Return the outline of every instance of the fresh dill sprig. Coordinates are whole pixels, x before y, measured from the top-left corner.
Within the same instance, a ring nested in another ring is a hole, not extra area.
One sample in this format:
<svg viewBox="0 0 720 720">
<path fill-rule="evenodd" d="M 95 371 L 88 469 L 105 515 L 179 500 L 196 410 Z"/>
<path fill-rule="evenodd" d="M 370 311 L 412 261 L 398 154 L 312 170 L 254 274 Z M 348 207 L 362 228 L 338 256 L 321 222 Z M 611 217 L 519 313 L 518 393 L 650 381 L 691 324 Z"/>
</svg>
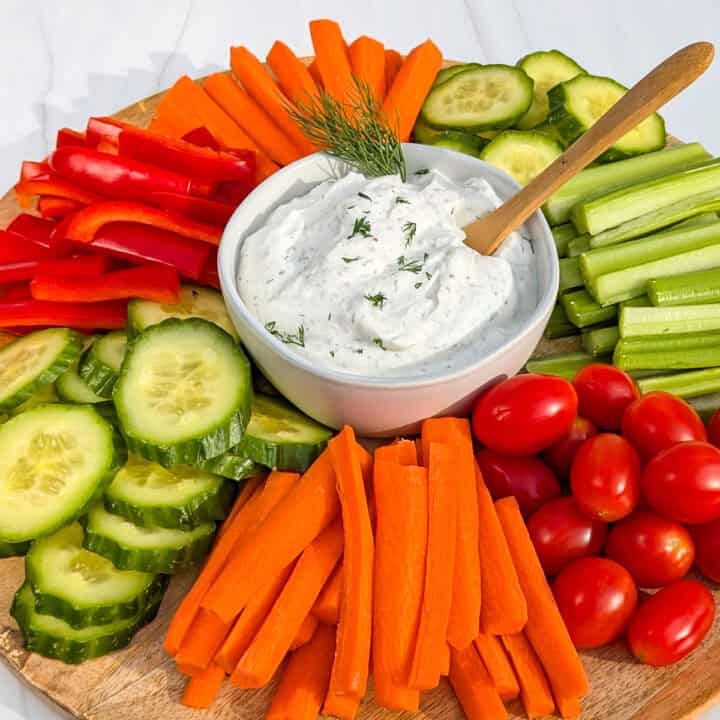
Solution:
<svg viewBox="0 0 720 720">
<path fill-rule="evenodd" d="M 425 175 L 429 173 L 429 168 L 421 168 L 414 172 L 414 175 L 419 176 Z"/>
<path fill-rule="evenodd" d="M 371 233 L 371 226 L 367 218 L 363 217 L 359 217 L 355 219 L 353 226 L 352 233 L 347 239 L 351 239 L 358 235 L 365 238 L 370 237 Z"/>
<path fill-rule="evenodd" d="M 293 344 L 301 347 L 305 347 L 305 329 L 303 324 L 298 326 L 296 333 L 289 333 L 278 330 L 276 321 L 270 321 L 263 326 L 270 334 L 276 337 L 285 344 Z"/>
<path fill-rule="evenodd" d="M 409 201 L 405 198 L 401 196 L 397 196 L 395 200 L 396 205 L 397 204 L 410 204 L 410 201 Z"/>
<path fill-rule="evenodd" d="M 421 288 L 423 284 L 422 282 L 417 282 L 416 284 L 415 282 L 414 288 L 417 289 Z"/>
<path fill-rule="evenodd" d="M 380 292 L 373 295 L 368 294 L 363 297 L 375 307 L 382 309 L 387 298 L 384 294 Z"/>
<path fill-rule="evenodd" d="M 384 351 L 386 350 L 382 339 L 378 337 L 374 338 L 373 338 L 372 342 L 377 346 Z"/>
<path fill-rule="evenodd" d="M 399 174 L 404 182 L 407 176 L 405 161 L 398 135 L 369 85 L 354 77 L 354 86 L 347 94 L 343 103 L 323 91 L 318 97 L 297 102 L 295 107 L 288 107 L 289 114 L 312 143 L 324 148 L 325 152 L 349 164 L 363 174 L 370 177 Z"/>
<path fill-rule="evenodd" d="M 343 262 L 347 264 L 352 263 L 360 259 L 360 258 L 361 257 L 358 256 L 354 257 L 342 257 Z"/>
<path fill-rule="evenodd" d="M 402 230 L 405 235 L 405 246 L 407 247 L 411 244 L 414 239 L 416 234 L 417 226 L 415 222 L 408 221 L 403 225 Z"/>
<path fill-rule="evenodd" d="M 417 275 L 423 271 L 424 264 L 428 256 L 425 252 L 423 259 L 406 260 L 405 255 L 397 257 L 398 270 L 402 272 L 409 272 Z"/>
<path fill-rule="evenodd" d="M 360 197 L 369 201 L 372 201 L 372 198 L 366 194 L 362 192 L 358 192 L 357 195 Z"/>
</svg>

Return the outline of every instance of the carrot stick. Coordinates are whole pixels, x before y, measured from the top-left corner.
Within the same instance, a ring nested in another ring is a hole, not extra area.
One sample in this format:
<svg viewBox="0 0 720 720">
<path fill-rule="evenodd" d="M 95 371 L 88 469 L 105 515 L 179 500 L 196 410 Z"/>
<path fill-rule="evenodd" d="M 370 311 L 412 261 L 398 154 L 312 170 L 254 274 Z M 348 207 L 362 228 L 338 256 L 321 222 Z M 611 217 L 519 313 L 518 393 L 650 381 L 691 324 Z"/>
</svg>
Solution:
<svg viewBox="0 0 720 720">
<path fill-rule="evenodd" d="M 325 626 L 320 626 L 309 643 L 299 649 L 292 654 L 282 675 L 273 699 L 266 715 L 266 720 L 316 720 L 328 687 L 335 649 L 335 629 Z"/>
<path fill-rule="evenodd" d="M 441 650 L 440 671 L 440 676 L 446 677 L 449 675 L 451 663 L 451 646 L 446 641 L 443 652 Z"/>
<path fill-rule="evenodd" d="M 280 574 L 254 596 L 239 616 L 215 658 L 215 662 L 222 667 L 228 675 L 232 673 L 243 655 L 254 639 L 285 585 L 292 570 L 292 566 L 282 570 Z"/>
<path fill-rule="evenodd" d="M 156 115 L 151 121 L 148 127 L 149 130 L 175 138 L 180 138 L 188 132 L 192 130 L 197 126 L 194 119 L 187 115 L 184 118 L 167 115 Z"/>
<path fill-rule="evenodd" d="M 322 590 L 312 611 L 319 621 L 327 625 L 338 625 L 339 609 L 342 587 L 342 561 L 341 561 Z"/>
<path fill-rule="evenodd" d="M 267 56 L 266 60 L 277 78 L 280 89 L 293 103 L 305 104 L 319 98 L 319 91 L 316 83 L 307 67 L 286 44 L 276 40 Z"/>
<path fill-rule="evenodd" d="M 576 718 L 580 716 L 581 712 L 581 702 L 579 697 L 567 698 L 558 697 L 556 700 L 558 710 L 562 718 Z"/>
<path fill-rule="evenodd" d="M 402 465 L 419 465 L 417 449 L 414 441 L 401 438 L 394 441 L 393 445 L 391 447 L 397 448 L 398 458 L 397 462 Z"/>
<path fill-rule="evenodd" d="M 382 105 L 385 95 L 385 53 L 383 44 L 376 40 L 367 36 L 361 36 L 352 43 L 349 49 L 349 57 L 353 74 L 357 79 L 366 84 L 371 90 L 378 103 Z"/>
<path fill-rule="evenodd" d="M 431 442 L 429 454 L 428 491 L 428 544 L 420 625 L 409 678 L 409 686 L 422 690 L 437 687 L 443 669 L 442 662 L 447 642 L 448 625 L 453 595 L 457 510 L 455 464 L 456 447 Z"/>
<path fill-rule="evenodd" d="M 494 503 L 516 568 L 522 589 L 527 599 L 528 617 L 525 634 L 538 656 L 547 674 L 555 697 L 569 698 L 582 696 L 588 692 L 588 680 L 582 664 L 558 609 L 526 527 L 515 498 L 508 497 Z"/>
<path fill-rule="evenodd" d="M 498 692 L 504 701 L 509 701 L 518 697 L 520 690 L 516 676 L 502 643 L 497 636 L 480 633 L 474 642 L 476 648 L 479 653 Z"/>
<path fill-rule="evenodd" d="M 279 666 L 296 638 L 305 618 L 311 610 L 321 590 L 337 563 L 343 548 L 343 529 L 339 518 L 315 539 L 301 555 L 286 584 L 251 644 L 241 658 L 231 677 L 231 682 L 239 688 L 258 688 L 268 683 Z"/>
<path fill-rule="evenodd" d="M 405 466 L 378 460 L 374 467 L 374 494 L 376 509 L 376 540 L 373 606 L 373 672 L 375 680 L 375 699 L 379 705 L 399 710 L 417 711 L 419 704 L 419 693 L 408 686 L 413 654 L 416 644 L 422 606 L 428 527 L 428 490 L 427 469 L 415 466 Z M 407 443 L 414 449 L 415 443 Z"/>
<path fill-rule="evenodd" d="M 203 673 L 191 678 L 187 684 L 181 702 L 186 707 L 197 709 L 206 709 L 210 707 L 220 689 L 225 677 L 223 669 L 213 663 Z"/>
<path fill-rule="evenodd" d="M 316 60 L 313 60 L 308 67 L 308 71 L 315 82 L 319 89 L 324 89 L 323 81 L 318 68 Z"/>
<path fill-rule="evenodd" d="M 245 47 L 231 47 L 230 53 L 232 70 L 247 92 L 273 120 L 278 127 L 283 131 L 303 155 L 312 154 L 315 149 L 289 114 L 288 107 L 292 107 L 291 103 L 279 89 L 260 61 Z"/>
<path fill-rule="evenodd" d="M 526 601 L 509 547 L 489 492 L 476 463 L 475 468 L 477 482 L 480 536 L 480 547 L 483 593 L 483 602 L 481 610 L 481 625 L 484 633 L 495 635 L 519 633 L 525 626 L 528 616 L 528 610 Z"/>
<path fill-rule="evenodd" d="M 424 459 L 422 452 L 422 440 L 419 438 L 414 441 L 416 448 L 416 452 L 418 464 L 423 465 L 427 467 L 427 464 Z"/>
<path fill-rule="evenodd" d="M 430 39 L 412 51 L 403 63 L 387 93 L 384 105 L 385 112 L 391 123 L 397 128 L 398 136 L 402 142 L 407 142 L 426 96 L 431 88 L 442 62 L 442 54 Z"/>
<path fill-rule="evenodd" d="M 183 668 L 185 673 L 195 674 L 207 670 L 230 630 L 229 626 L 212 613 L 201 609 L 195 617 L 175 657 L 176 663 Z"/>
<path fill-rule="evenodd" d="M 247 604 L 251 597 L 270 582 L 286 567 L 335 519 L 340 509 L 335 476 L 329 453 L 326 449 L 317 459 L 292 490 L 257 529 L 238 546 L 224 573 L 218 577 L 203 600 L 203 606 L 228 621 L 232 621 Z"/>
<path fill-rule="evenodd" d="M 228 529 L 241 509 L 247 504 L 253 494 L 261 483 L 261 477 L 254 477 L 247 480 L 237 497 L 230 512 L 218 531 L 216 543 Z"/>
<path fill-rule="evenodd" d="M 297 634 L 290 647 L 291 650 L 296 650 L 309 642 L 314 635 L 319 625 L 319 621 L 311 612 L 305 617 Z"/>
<path fill-rule="evenodd" d="M 555 704 L 542 666 L 533 648 L 523 633 L 502 636 L 503 644 L 512 662 L 520 687 L 520 696 L 527 715 L 530 720 L 534 718 L 552 714 L 555 708 Z"/>
<path fill-rule="evenodd" d="M 386 90 L 391 87 L 399 70 L 403 63 L 403 57 L 397 50 L 391 49 L 385 49 L 385 84 Z"/>
<path fill-rule="evenodd" d="M 508 715 L 503 703 L 488 674 L 473 644 L 461 650 L 451 648 L 451 660 L 449 680 L 468 720 L 504 720 Z"/>
<path fill-rule="evenodd" d="M 346 44 L 339 26 L 334 20 L 320 19 L 309 22 L 310 31 L 315 52 L 315 60 L 324 85 L 325 91 L 336 100 L 342 103 L 347 99 L 348 92 L 352 90 L 354 86 L 351 67 Z"/>
<path fill-rule="evenodd" d="M 352 428 L 345 426 L 339 434 L 329 442 L 329 452 L 337 479 L 337 487 L 341 505 L 344 536 L 343 590 L 337 633 L 337 647 L 327 696 L 324 706 L 324 713 L 344 718 L 353 717 L 366 690 L 370 650 L 372 613 L 374 542 L 361 467 L 356 449 L 355 436 Z"/>
</svg>

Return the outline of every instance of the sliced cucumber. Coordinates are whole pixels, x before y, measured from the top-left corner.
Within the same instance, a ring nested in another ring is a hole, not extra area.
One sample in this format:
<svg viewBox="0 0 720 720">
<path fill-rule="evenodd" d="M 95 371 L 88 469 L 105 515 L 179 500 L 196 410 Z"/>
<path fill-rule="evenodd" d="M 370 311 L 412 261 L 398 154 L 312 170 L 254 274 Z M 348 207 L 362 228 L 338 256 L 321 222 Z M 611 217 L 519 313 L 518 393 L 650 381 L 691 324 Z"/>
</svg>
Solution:
<svg viewBox="0 0 720 720">
<path fill-rule="evenodd" d="M 148 598 L 155 596 L 160 582 L 153 573 L 119 570 L 106 558 L 89 551 L 83 547 L 84 531 L 80 523 L 74 523 L 49 536 L 35 541 L 26 557 L 26 575 L 35 596 L 37 611 L 63 620 L 75 629 L 110 623 L 118 619 L 133 617 L 147 605 Z"/>
<path fill-rule="evenodd" d="M 194 318 L 186 320 L 169 319 L 146 330 L 130 344 L 113 396 L 122 430 L 130 450 L 166 466 L 185 464 L 194 465 L 222 454 L 240 442 L 250 416 L 252 393 L 250 365 L 242 350 L 226 332 L 207 320 Z"/>
<path fill-rule="evenodd" d="M 478 157 L 482 149 L 488 144 L 489 140 L 478 135 L 458 130 L 437 130 L 418 120 L 414 129 L 414 136 L 416 141 L 424 144 L 442 147 Z"/>
<path fill-rule="evenodd" d="M 433 87 L 442 83 L 461 72 L 473 68 L 481 67 L 480 63 L 463 63 L 449 66 L 440 70 L 437 74 L 434 82 Z"/>
<path fill-rule="evenodd" d="M 520 69 L 506 65 L 484 65 L 459 72 L 449 79 L 430 90 L 422 109 L 422 119 L 432 127 L 465 130 L 478 130 L 509 127 L 528 110 L 533 98 L 533 81 Z"/>
<path fill-rule="evenodd" d="M 127 337 L 125 333 L 120 331 L 113 331 L 96 340 L 80 360 L 79 367 L 79 375 L 93 391 L 103 398 L 110 398 L 120 370 L 127 349 Z"/>
<path fill-rule="evenodd" d="M 57 393 L 63 401 L 84 404 L 94 404 L 106 402 L 106 399 L 96 394 L 80 376 L 78 372 L 78 364 L 76 361 L 57 379 L 56 386 Z"/>
<path fill-rule="evenodd" d="M 213 522 L 203 524 L 191 530 L 145 527 L 139 526 L 120 516 L 110 513 L 99 503 L 89 513 L 86 520 L 84 546 L 89 550 L 110 560 L 114 566 L 122 570 L 152 573 L 175 574 L 186 570 L 206 557 L 211 546 L 217 527 Z"/>
<path fill-rule="evenodd" d="M 109 653 L 127 646 L 137 632 L 155 618 L 164 594 L 164 587 L 159 588 L 155 595 L 149 598 L 146 605 L 133 617 L 116 620 L 108 624 L 78 629 L 74 629 L 64 620 L 38 612 L 35 607 L 35 600 L 30 584 L 26 583 L 17 593 L 14 600 L 11 613 L 18 623 L 25 639 L 25 645 L 28 650 L 50 658 L 59 660 L 67 664 L 77 664 Z"/>
<path fill-rule="evenodd" d="M 520 118 L 516 125 L 520 129 L 525 130 L 534 128 L 546 120 L 549 110 L 548 91 L 557 84 L 569 80 L 586 71 L 572 59 L 563 53 L 555 50 L 534 52 L 522 58 L 517 64 L 534 81 L 533 102 L 526 114 Z"/>
<path fill-rule="evenodd" d="M 195 317 L 204 319 L 214 323 L 226 331 L 238 341 L 238 335 L 228 313 L 222 296 L 218 291 L 205 287 L 190 285 L 182 285 L 180 292 L 180 300 L 177 304 L 171 305 L 161 304 L 147 300 L 135 299 L 131 300 L 128 305 L 128 312 L 127 333 L 130 338 L 168 318 L 186 319 Z"/>
<path fill-rule="evenodd" d="M 581 74 L 550 89 L 548 94 L 550 106 L 549 121 L 555 125 L 568 143 L 572 142 L 585 132 L 617 102 L 628 91 L 625 87 L 609 78 Z M 640 123 L 600 156 L 601 161 L 610 162 L 661 149 L 666 145 L 665 122 L 656 112 Z"/>
<path fill-rule="evenodd" d="M 257 463 L 275 469 L 304 472 L 325 447 L 332 434 L 331 430 L 308 417 L 283 400 L 260 395 L 256 395 L 253 401 L 251 418 L 240 448 L 241 452 Z"/>
<path fill-rule="evenodd" d="M 120 462 L 121 448 L 116 445 L 117 437 L 111 426 L 89 406 L 55 404 L 40 406 L 11 419 L 0 427 L 0 542 L 21 542 L 51 533 L 80 516 L 113 476 Z"/>
<path fill-rule="evenodd" d="M 16 407 L 9 412 L 9 416 L 14 416 L 27 411 L 41 404 L 54 403 L 59 401 L 59 399 L 55 384 L 42 385 L 30 398 L 29 398 L 20 405 Z"/>
<path fill-rule="evenodd" d="M 503 170 L 509 174 L 522 185 L 527 184 L 564 152 L 562 146 L 556 141 L 541 133 L 528 131 L 506 130 L 501 133 L 486 146 L 479 157 Z"/>
<path fill-rule="evenodd" d="M 256 477 L 265 474 L 265 468 L 246 456 L 243 452 L 238 449 L 233 449 L 217 457 L 206 461 L 199 466 L 207 472 L 227 478 L 238 482 L 251 477 Z"/>
<path fill-rule="evenodd" d="M 0 542 L 0 559 L 4 558 L 25 556 L 31 545 L 31 542 L 9 543 Z"/>
<path fill-rule="evenodd" d="M 117 474 L 106 491 L 104 502 L 108 511 L 120 515 L 138 525 L 146 527 L 162 527 L 174 529 L 191 529 L 201 524 L 224 519 L 231 503 L 233 488 L 224 478 L 187 466 L 177 466 L 170 470 L 139 457 L 131 456 L 128 462 Z"/>
<path fill-rule="evenodd" d="M 0 349 L 0 410 L 8 410 L 20 405 L 43 386 L 54 382 L 77 358 L 81 352 L 83 341 L 80 334 L 66 328 L 51 328 L 29 334 L 20 338 Z"/>
</svg>

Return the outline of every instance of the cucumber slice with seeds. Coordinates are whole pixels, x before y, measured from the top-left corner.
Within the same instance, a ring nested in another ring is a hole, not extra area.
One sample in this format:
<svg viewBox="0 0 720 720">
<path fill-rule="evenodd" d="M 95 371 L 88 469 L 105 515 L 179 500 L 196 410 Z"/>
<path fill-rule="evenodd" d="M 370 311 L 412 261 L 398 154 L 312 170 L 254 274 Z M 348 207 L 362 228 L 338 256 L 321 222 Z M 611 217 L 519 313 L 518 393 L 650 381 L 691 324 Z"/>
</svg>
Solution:
<svg viewBox="0 0 720 720">
<path fill-rule="evenodd" d="M 237 449 L 233 449 L 222 455 L 204 462 L 200 467 L 207 472 L 217 475 L 239 482 L 249 478 L 262 475 L 267 471 L 264 467 L 255 462 Z"/>
<path fill-rule="evenodd" d="M 56 390 L 55 384 L 48 384 L 41 387 L 29 398 L 20 405 L 16 407 L 9 412 L 9 416 L 14 416 L 27 411 L 41 404 L 56 403 L 60 399 Z"/>
<path fill-rule="evenodd" d="M 215 522 L 205 523 L 192 530 L 144 527 L 135 524 L 120 516 L 108 512 L 99 503 L 89 512 L 85 525 L 84 548 L 110 560 L 119 569 L 151 573 L 174 574 L 185 570 L 203 559 L 211 547 L 216 530 Z"/>
<path fill-rule="evenodd" d="M 63 620 L 52 616 L 39 613 L 35 608 L 35 600 L 31 586 L 26 582 L 15 596 L 11 613 L 18 623 L 23 634 L 26 649 L 52 659 L 56 659 L 68 664 L 77 664 L 93 658 L 99 657 L 127 646 L 138 631 L 153 620 L 157 614 L 164 592 L 164 587 L 160 588 L 153 597 L 148 598 L 147 604 L 133 617 L 115 620 L 111 623 L 76 630 Z"/>
<path fill-rule="evenodd" d="M 586 71 L 572 59 L 558 50 L 534 52 L 522 58 L 517 64 L 534 82 L 533 102 L 529 110 L 516 124 L 519 129 L 524 130 L 534 128 L 546 120 L 549 110 L 548 91 L 557 84 L 569 80 Z"/>
<path fill-rule="evenodd" d="M 259 464 L 275 469 L 304 472 L 325 447 L 332 434 L 331 430 L 308 417 L 283 400 L 260 395 L 256 395 L 253 402 L 251 418 L 239 450 Z"/>
<path fill-rule="evenodd" d="M 108 559 L 83 548 L 84 532 L 80 523 L 74 523 L 52 535 L 35 541 L 26 558 L 26 577 L 33 590 L 38 613 L 51 615 L 68 623 L 71 627 L 80 629 L 95 625 L 102 625 L 121 619 L 133 617 L 147 605 L 148 598 L 155 595 L 160 586 L 160 580 L 153 573 L 119 570 Z"/>
<path fill-rule="evenodd" d="M 20 338 L 0 349 L 0 410 L 7 410 L 19 406 L 43 386 L 54 382 L 77 358 L 81 351 L 83 342 L 81 334 L 66 328 L 51 328 L 29 334 Z"/>
<path fill-rule="evenodd" d="M 224 519 L 232 500 L 233 486 L 223 478 L 194 468 L 179 466 L 169 470 L 155 463 L 133 456 L 117 474 L 107 489 L 104 500 L 106 509 L 144 527 L 164 527 L 174 529 L 191 529 L 203 523 Z"/>
<path fill-rule="evenodd" d="M 207 320 L 193 318 L 188 320 L 169 319 L 149 328 L 134 340 L 129 347 L 113 396 L 123 434 L 130 450 L 167 467 L 184 464 L 195 465 L 222 454 L 240 442 L 250 416 L 252 393 L 250 365 L 244 353 L 229 334 Z"/>
<path fill-rule="evenodd" d="M 563 151 L 562 145 L 544 134 L 536 132 L 512 130 L 506 130 L 501 133 L 486 146 L 480 155 L 480 159 L 484 160 L 503 170 L 509 174 L 523 186 L 528 183 L 556 159 Z"/>
<path fill-rule="evenodd" d="M 478 130 L 509 127 L 529 109 L 533 98 L 533 82 L 523 70 L 509 65 L 487 65 L 466 69 L 430 90 L 422 109 L 421 118 L 432 127 L 463 130 Z"/>
<path fill-rule="evenodd" d="M 123 332 L 115 331 L 109 333 L 95 341 L 90 348 L 81 359 L 79 365 L 79 375 L 93 392 L 103 398 L 110 398 L 120 370 L 127 349 L 127 335 Z"/>
<path fill-rule="evenodd" d="M 451 149 L 478 157 L 482 149 L 488 144 L 489 140 L 478 135 L 462 131 L 452 130 L 438 130 L 430 127 L 420 119 L 416 123 L 413 131 L 415 140 L 420 143 Z"/>
<path fill-rule="evenodd" d="M 222 296 L 218 291 L 205 287 L 190 285 L 183 285 L 180 291 L 180 300 L 177 304 L 171 305 L 161 304 L 147 300 L 135 299 L 131 300 L 128 305 L 128 311 L 127 334 L 131 338 L 140 333 L 149 327 L 169 318 L 187 319 L 195 317 L 204 319 L 216 324 L 231 335 L 235 340 L 239 339 L 235 328 L 228 313 Z"/>
<path fill-rule="evenodd" d="M 437 74 L 433 84 L 433 87 L 446 81 L 453 77 L 459 73 L 469 69 L 481 67 L 480 63 L 464 63 L 449 66 L 440 70 Z"/>
<path fill-rule="evenodd" d="M 0 427 L 0 541 L 14 543 L 33 539 L 53 532 L 80 516 L 114 475 L 119 465 L 122 448 L 116 444 L 117 437 L 111 426 L 89 406 L 54 404 L 39 406 L 11 419 Z"/>
<path fill-rule="evenodd" d="M 8 543 L 0 542 L 0 559 L 5 558 L 26 556 L 31 544 L 30 542 L 13 543 Z"/>
</svg>

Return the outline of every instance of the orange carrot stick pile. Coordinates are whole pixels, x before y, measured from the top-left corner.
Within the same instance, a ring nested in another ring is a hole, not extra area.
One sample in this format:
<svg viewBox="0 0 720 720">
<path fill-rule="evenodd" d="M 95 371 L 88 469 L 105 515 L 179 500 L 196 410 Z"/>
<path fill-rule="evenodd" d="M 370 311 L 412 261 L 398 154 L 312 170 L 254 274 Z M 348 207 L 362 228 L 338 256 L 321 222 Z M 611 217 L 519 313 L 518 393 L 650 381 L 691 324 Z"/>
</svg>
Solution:
<svg viewBox="0 0 720 720">
<path fill-rule="evenodd" d="M 326 92 L 339 102 L 344 102 L 353 87 L 352 70 L 347 45 L 338 24 L 331 20 L 322 19 L 310 21 L 310 31 L 315 52 L 315 61 Z"/>
<path fill-rule="evenodd" d="M 391 49 L 385 49 L 385 82 L 386 90 L 391 87 L 403 62 L 403 57 L 398 51 Z"/>
<path fill-rule="evenodd" d="M 383 103 L 386 88 L 385 81 L 385 52 L 383 44 L 372 38 L 365 36 L 361 36 L 350 45 L 349 56 L 353 75 L 360 81 L 366 84 L 379 104 Z"/>
<path fill-rule="evenodd" d="M 509 701 L 517 698 L 520 692 L 518 681 L 501 640 L 496 636 L 480 633 L 474 642 L 477 650 L 503 701 Z"/>
<path fill-rule="evenodd" d="M 451 648 L 450 682 L 466 715 L 469 720 L 504 720 L 508 715 L 504 705 L 474 646 L 471 645 L 461 650 Z"/>
<path fill-rule="evenodd" d="M 527 715 L 530 720 L 550 714 L 555 710 L 555 704 L 545 674 L 536 654 L 523 633 L 503 636 L 502 642 L 512 662 L 519 683 L 521 699 Z"/>
<path fill-rule="evenodd" d="M 276 41 L 267 56 L 267 62 L 277 78 L 280 89 L 293 103 L 307 104 L 320 96 L 318 87 L 308 68 L 293 52 L 286 44 L 280 41 Z"/>
</svg>

